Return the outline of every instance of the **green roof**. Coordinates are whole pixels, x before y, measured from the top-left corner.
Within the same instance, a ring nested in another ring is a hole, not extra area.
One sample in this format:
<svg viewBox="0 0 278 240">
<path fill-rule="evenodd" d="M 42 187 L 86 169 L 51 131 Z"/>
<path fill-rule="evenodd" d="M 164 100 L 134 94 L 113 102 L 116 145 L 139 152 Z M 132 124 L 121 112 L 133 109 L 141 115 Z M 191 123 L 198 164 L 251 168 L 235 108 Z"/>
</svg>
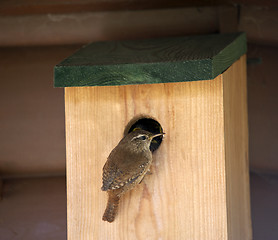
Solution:
<svg viewBox="0 0 278 240">
<path fill-rule="evenodd" d="M 54 73 L 55 77 L 54 82 L 55 87 L 96 86 L 128 85 L 135 84 L 143 84 L 162 83 L 207 80 L 213 79 L 223 72 L 244 54 L 246 53 L 246 35 L 243 33 L 228 33 L 226 34 L 218 34 L 165 38 L 141 40 L 117 41 L 95 42 L 85 46 L 59 64 L 55 66 Z"/>
</svg>

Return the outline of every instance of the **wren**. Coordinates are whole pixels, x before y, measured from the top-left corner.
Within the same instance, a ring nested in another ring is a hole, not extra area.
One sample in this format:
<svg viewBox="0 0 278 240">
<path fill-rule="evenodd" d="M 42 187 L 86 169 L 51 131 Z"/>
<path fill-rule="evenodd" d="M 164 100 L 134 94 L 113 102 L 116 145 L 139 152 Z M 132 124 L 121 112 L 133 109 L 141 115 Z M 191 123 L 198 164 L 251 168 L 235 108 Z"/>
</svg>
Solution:
<svg viewBox="0 0 278 240">
<path fill-rule="evenodd" d="M 164 133 L 155 134 L 141 129 L 132 132 L 125 136 L 111 152 L 103 168 L 103 184 L 100 190 L 107 191 L 108 195 L 108 202 L 102 220 L 110 222 L 113 222 L 117 213 L 120 197 L 126 192 L 133 188 L 142 181 L 144 177 L 149 170 L 152 162 L 152 153 L 150 150 L 150 145 L 153 138 L 163 135 Z"/>
</svg>

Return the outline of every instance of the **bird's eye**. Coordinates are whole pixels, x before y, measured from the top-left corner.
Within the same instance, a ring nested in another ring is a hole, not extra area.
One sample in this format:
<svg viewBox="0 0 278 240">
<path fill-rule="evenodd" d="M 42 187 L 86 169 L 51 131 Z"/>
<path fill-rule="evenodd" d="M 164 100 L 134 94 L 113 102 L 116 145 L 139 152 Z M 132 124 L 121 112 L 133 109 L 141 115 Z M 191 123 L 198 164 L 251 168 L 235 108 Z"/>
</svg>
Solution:
<svg viewBox="0 0 278 240">
<path fill-rule="evenodd" d="M 143 136 L 138 137 L 138 139 L 142 140 L 146 140 L 146 136 L 143 135 Z"/>
</svg>

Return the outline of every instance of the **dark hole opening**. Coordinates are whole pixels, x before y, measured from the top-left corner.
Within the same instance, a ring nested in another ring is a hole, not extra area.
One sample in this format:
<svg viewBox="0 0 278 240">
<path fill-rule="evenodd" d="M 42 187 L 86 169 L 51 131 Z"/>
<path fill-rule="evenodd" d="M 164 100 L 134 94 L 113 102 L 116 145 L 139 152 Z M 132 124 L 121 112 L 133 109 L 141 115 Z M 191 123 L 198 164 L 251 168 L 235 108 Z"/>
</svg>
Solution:
<svg viewBox="0 0 278 240">
<path fill-rule="evenodd" d="M 159 122 L 149 117 L 143 117 L 139 118 L 135 118 L 130 121 L 126 128 L 124 132 L 124 135 L 126 135 L 131 132 L 140 129 L 148 131 L 154 134 L 161 133 L 163 133 L 163 130 Z M 158 149 L 163 139 L 163 136 L 158 136 L 153 139 L 150 146 L 150 150 L 153 152 Z"/>
</svg>

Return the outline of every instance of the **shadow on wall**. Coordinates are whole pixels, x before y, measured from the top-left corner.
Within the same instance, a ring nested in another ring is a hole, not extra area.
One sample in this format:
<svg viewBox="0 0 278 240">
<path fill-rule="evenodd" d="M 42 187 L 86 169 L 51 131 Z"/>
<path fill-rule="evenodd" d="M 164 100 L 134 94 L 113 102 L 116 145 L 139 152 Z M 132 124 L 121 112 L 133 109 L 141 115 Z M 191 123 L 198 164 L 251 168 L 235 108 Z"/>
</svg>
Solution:
<svg viewBox="0 0 278 240">
<path fill-rule="evenodd" d="M 266 175 L 254 173 L 251 173 L 250 177 L 251 191 L 251 212 L 252 216 L 253 240 L 278 240 L 278 175 Z"/>
</svg>

